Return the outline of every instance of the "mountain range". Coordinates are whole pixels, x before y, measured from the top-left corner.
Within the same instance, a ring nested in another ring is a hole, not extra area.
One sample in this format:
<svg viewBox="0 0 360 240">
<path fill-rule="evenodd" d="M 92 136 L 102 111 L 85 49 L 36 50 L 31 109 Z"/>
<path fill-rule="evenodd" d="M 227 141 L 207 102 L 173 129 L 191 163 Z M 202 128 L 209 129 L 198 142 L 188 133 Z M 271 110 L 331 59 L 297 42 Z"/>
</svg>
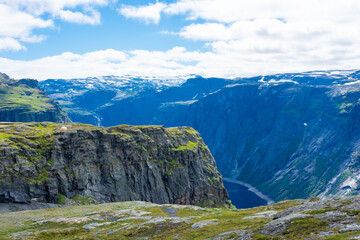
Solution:
<svg viewBox="0 0 360 240">
<path fill-rule="evenodd" d="M 139 90 L 118 99 L 114 90 L 109 88 L 87 88 L 85 84 L 74 80 L 49 80 L 40 82 L 40 86 L 48 92 L 51 98 L 60 101 L 73 119 L 81 119 L 80 114 L 66 109 L 70 104 L 75 109 L 90 109 L 96 113 L 97 119 L 83 118 L 83 122 L 108 126 L 120 124 L 158 124 L 168 126 L 190 126 L 199 131 L 216 159 L 219 170 L 226 178 L 250 185 L 275 201 L 316 196 L 323 198 L 358 194 L 360 176 L 359 161 L 360 153 L 359 110 L 360 88 L 360 71 L 322 71 L 299 73 L 280 74 L 248 78 L 230 79 L 192 77 L 182 84 L 180 81 L 173 85 L 164 85 L 157 87 L 140 84 Z M 75 91 L 76 97 L 52 94 L 58 88 L 57 84 L 64 86 L 63 92 Z M 69 105 L 63 103 L 69 101 Z"/>
</svg>

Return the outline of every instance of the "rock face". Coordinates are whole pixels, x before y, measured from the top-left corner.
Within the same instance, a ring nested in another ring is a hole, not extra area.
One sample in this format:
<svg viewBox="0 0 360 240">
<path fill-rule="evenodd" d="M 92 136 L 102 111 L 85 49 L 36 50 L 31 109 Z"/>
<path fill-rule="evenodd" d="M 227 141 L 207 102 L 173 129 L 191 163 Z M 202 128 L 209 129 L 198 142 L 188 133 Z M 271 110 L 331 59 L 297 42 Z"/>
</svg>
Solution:
<svg viewBox="0 0 360 240">
<path fill-rule="evenodd" d="M 40 122 L 44 121 L 61 122 L 68 122 L 70 121 L 65 112 L 61 108 L 59 104 L 53 100 L 47 97 L 46 93 L 38 87 L 38 83 L 36 80 L 28 79 L 15 80 L 11 79 L 6 75 L 0 73 L 0 121 L 15 122 L 32 122 L 36 121 Z"/>
<path fill-rule="evenodd" d="M 216 167 L 214 159 L 198 133 L 191 128 L 187 127 L 165 129 L 161 126 L 133 126 L 125 125 L 108 128 L 101 128 L 90 125 L 74 124 L 63 125 L 52 123 L 0 123 L 0 202 L 19 203 L 28 203 L 32 201 L 54 203 L 66 197 L 70 199 L 79 195 L 93 198 L 99 202 L 110 202 L 139 200 L 157 203 L 166 203 L 189 204 L 205 206 L 224 206 L 228 204 L 228 195 L 222 184 L 222 178 Z"/>
</svg>

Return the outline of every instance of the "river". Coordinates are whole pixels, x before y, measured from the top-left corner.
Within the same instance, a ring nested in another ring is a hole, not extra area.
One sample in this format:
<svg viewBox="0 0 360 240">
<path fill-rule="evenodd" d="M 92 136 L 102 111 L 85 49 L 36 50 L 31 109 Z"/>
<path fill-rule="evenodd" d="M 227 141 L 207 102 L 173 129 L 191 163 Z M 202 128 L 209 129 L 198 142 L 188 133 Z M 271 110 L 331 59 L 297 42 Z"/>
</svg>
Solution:
<svg viewBox="0 0 360 240">
<path fill-rule="evenodd" d="M 229 194 L 229 197 L 233 204 L 238 208 L 248 208 L 266 205 L 273 204 L 274 202 L 271 198 L 262 193 L 254 187 L 249 184 L 239 181 L 228 178 L 223 178 L 224 182 L 224 185 L 227 190 Z"/>
</svg>

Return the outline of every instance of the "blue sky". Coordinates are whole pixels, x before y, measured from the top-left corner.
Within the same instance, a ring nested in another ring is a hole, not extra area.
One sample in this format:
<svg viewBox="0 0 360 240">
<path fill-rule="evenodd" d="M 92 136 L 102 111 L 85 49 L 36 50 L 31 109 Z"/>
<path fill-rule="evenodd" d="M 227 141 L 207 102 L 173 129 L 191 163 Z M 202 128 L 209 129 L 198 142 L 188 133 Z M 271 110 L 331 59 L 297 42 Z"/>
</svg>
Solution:
<svg viewBox="0 0 360 240">
<path fill-rule="evenodd" d="M 128 75 L 174 77 L 195 74 L 228 78 L 286 72 L 297 72 L 313 70 L 344 69 L 352 69 L 359 68 L 360 60 L 360 1 L 347 0 L 345 5 L 342 1 L 334 0 L 174 0 L 170 1 L 110 0 L 0 0 L 0 72 L 4 72 L 16 78 L 27 77 L 40 79 L 55 78 L 70 78 L 109 75 Z"/>
<path fill-rule="evenodd" d="M 117 9 L 121 8 L 121 4 L 131 4 L 134 6 L 139 6 L 149 4 L 149 1 L 123 1 L 115 3 L 111 3 L 107 6 L 98 9 L 101 14 L 101 24 L 95 25 L 70 23 L 59 20 L 55 20 L 54 27 L 46 29 L 35 29 L 35 34 L 45 35 L 47 39 L 39 43 L 23 43 L 27 51 L 2 51 L 0 56 L 8 58 L 20 60 L 30 60 L 47 56 L 58 55 L 64 52 L 74 52 L 80 54 L 88 52 L 109 49 L 115 49 L 129 51 L 139 49 L 165 51 L 175 46 L 185 46 L 190 50 L 201 49 L 202 43 L 177 37 L 169 34 L 162 34 L 163 31 L 179 31 L 188 22 L 181 16 L 168 16 L 157 24 L 145 24 L 144 21 L 137 19 L 128 19 L 124 16 L 118 13 Z"/>
</svg>

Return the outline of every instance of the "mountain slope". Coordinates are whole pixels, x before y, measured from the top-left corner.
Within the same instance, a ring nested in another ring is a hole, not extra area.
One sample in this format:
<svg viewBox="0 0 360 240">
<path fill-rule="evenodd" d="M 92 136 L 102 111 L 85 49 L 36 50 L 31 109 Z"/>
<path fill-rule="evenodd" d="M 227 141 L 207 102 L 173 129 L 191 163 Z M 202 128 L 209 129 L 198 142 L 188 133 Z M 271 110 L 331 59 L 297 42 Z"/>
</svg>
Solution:
<svg viewBox="0 0 360 240">
<path fill-rule="evenodd" d="M 11 79 L 6 75 L 0 73 L 0 121 L 15 122 L 49 121 L 56 122 L 68 122 L 69 120 L 65 112 L 61 109 L 60 105 L 48 97 L 44 91 L 38 88 L 38 82 L 35 80 L 27 79 L 15 80 Z"/>
</svg>

